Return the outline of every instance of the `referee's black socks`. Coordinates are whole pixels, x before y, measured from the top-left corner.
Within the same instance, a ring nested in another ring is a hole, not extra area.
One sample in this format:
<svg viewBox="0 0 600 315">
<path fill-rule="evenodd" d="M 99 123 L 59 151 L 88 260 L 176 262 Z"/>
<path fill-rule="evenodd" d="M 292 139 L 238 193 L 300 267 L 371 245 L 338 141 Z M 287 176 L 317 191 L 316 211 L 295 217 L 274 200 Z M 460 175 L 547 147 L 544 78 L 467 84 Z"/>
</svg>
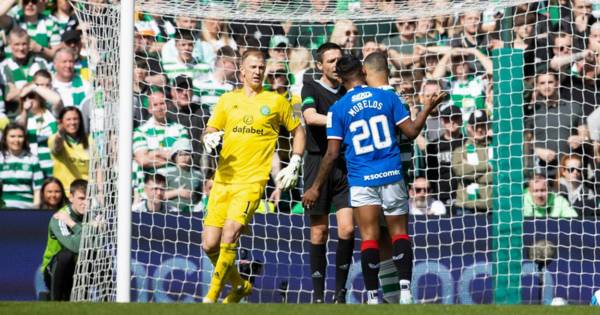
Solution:
<svg viewBox="0 0 600 315">
<path fill-rule="evenodd" d="M 324 300 L 324 290 L 325 282 L 326 264 L 327 266 L 326 257 L 326 244 L 311 244 L 310 259 L 311 271 L 311 275 L 313 287 L 313 301 L 317 302 L 318 301 L 322 303 Z"/>
<path fill-rule="evenodd" d="M 354 238 L 348 239 L 338 239 L 338 246 L 336 250 L 336 279 L 335 277 L 336 285 L 336 299 L 338 293 L 345 289 L 345 285 L 347 280 L 350 267 L 352 263 L 352 259 L 354 246 Z"/>
</svg>

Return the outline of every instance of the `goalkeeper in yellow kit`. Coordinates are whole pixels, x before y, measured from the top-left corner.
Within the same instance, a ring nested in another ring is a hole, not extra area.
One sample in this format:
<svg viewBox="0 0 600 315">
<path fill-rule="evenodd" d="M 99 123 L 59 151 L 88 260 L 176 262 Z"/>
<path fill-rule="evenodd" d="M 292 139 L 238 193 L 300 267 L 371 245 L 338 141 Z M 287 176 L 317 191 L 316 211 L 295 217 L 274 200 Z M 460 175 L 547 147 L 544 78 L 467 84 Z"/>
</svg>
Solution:
<svg viewBox="0 0 600 315">
<path fill-rule="evenodd" d="M 241 278 L 234 263 L 237 255 L 237 246 L 241 231 L 250 221 L 262 198 L 271 168 L 271 163 L 281 125 L 293 135 L 293 154 L 287 167 L 281 170 L 276 179 L 277 185 L 283 190 L 294 188 L 298 178 L 305 141 L 305 132 L 288 101 L 280 95 L 262 89 L 265 70 L 265 61 L 261 50 L 249 49 L 241 57 L 241 72 L 243 85 L 240 89 L 223 94 L 216 105 L 203 137 L 203 143 L 207 152 L 214 150 L 223 138 L 218 164 L 208 203 L 208 211 L 204 221 L 202 240 L 203 249 L 215 267 L 207 295 L 203 298 L 203 303 L 216 303 L 225 282 L 231 282 L 232 289 L 222 303 L 236 303 L 251 293 L 252 287 L 249 282 Z"/>
</svg>

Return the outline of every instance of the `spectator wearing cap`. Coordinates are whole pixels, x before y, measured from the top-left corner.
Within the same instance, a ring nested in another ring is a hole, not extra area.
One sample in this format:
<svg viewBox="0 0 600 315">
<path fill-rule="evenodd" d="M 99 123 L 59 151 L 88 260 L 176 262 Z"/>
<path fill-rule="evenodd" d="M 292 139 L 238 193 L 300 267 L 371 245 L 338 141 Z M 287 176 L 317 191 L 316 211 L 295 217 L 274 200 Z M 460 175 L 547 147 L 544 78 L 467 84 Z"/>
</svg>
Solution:
<svg viewBox="0 0 600 315">
<path fill-rule="evenodd" d="M 6 113 L 9 118 L 12 118 L 18 114 L 18 101 L 21 90 L 32 78 L 35 73 L 41 69 L 48 69 L 49 67 L 47 63 L 43 58 L 35 56 L 30 50 L 30 38 L 26 30 L 19 28 L 13 28 L 9 34 L 9 43 L 12 53 L 11 57 L 7 58 L 0 63 L 0 70 L 5 88 L 6 93 L 5 98 L 7 108 L 0 108 L 0 112 Z"/>
<path fill-rule="evenodd" d="M 282 95 L 294 106 L 298 105 L 302 102 L 298 95 L 292 95 L 290 91 L 291 86 L 295 81 L 293 74 L 289 72 L 288 64 L 284 61 L 275 60 L 271 59 L 267 63 L 265 74 L 266 74 L 265 81 L 265 89 L 270 90 Z"/>
<path fill-rule="evenodd" d="M 62 102 L 65 107 L 70 106 L 74 106 L 81 110 L 84 103 L 91 95 L 91 87 L 89 83 L 76 73 L 75 68 L 75 63 L 77 59 L 76 51 L 68 47 L 63 47 L 57 51 L 54 57 L 54 71 L 53 88 L 60 94 Z"/>
<path fill-rule="evenodd" d="M 4 0 L 0 9 L 0 20 L 11 21 L 7 23 L 14 28 L 25 29 L 31 40 L 28 44 L 32 52 L 48 60 L 52 59 L 54 52 L 50 47 L 50 43 L 52 35 L 52 31 L 55 27 L 52 20 L 43 14 L 44 4 L 41 0 L 19 0 L 18 5 L 13 7 L 17 2 L 16 0 Z M 11 51 L 5 52 L 9 57 L 12 52 L 12 46 Z"/>
<path fill-rule="evenodd" d="M 143 178 L 143 174 L 150 173 L 154 173 L 159 170 L 169 172 L 171 168 L 175 168 L 175 166 L 171 161 L 173 153 L 177 150 L 191 150 L 190 136 L 184 126 L 167 118 L 167 102 L 165 92 L 158 88 L 150 88 L 151 92 L 148 97 L 149 102 L 148 108 L 151 118 L 140 126 L 134 130 L 133 145 L 134 158 L 137 165 L 135 173 L 138 187 L 136 189 L 137 193 L 141 192 L 141 183 L 138 181 Z"/>
<path fill-rule="evenodd" d="M 142 20 L 138 21 L 134 24 L 135 36 L 136 43 L 143 47 L 143 52 L 148 55 L 157 56 L 161 52 L 162 44 L 156 39 L 162 38 L 159 34 L 161 33 L 161 29 L 156 22 L 154 18 L 148 15 L 142 15 Z"/>
<path fill-rule="evenodd" d="M 210 76 L 211 66 L 207 64 L 202 60 L 196 59 L 193 55 L 195 45 L 195 41 L 190 31 L 180 29 L 175 40 L 175 46 L 177 50 L 177 58 L 174 60 L 161 60 L 162 66 L 167 76 L 170 80 L 174 80 L 178 75 L 185 75 L 195 80 L 205 80 Z"/>
<path fill-rule="evenodd" d="M 200 92 L 200 104 L 207 106 L 211 113 L 220 96 L 227 92 L 231 91 L 237 83 L 239 81 L 237 77 L 238 67 L 238 55 L 232 47 L 228 46 L 224 46 L 217 51 L 217 56 L 214 65 L 213 71 L 207 79 L 203 80 L 197 80 L 193 82 L 194 87 Z"/>
<path fill-rule="evenodd" d="M 277 62 L 281 61 L 286 63 L 289 59 L 288 55 L 289 49 L 289 40 L 286 36 L 280 35 L 275 35 L 270 39 L 269 46 L 268 55 L 270 60 Z"/>
<path fill-rule="evenodd" d="M 166 85 L 167 78 L 164 73 L 161 62 L 162 58 L 155 50 L 156 42 L 156 33 L 153 28 L 149 27 L 147 24 L 140 23 L 136 23 L 135 28 L 134 46 L 135 56 L 136 68 L 143 68 L 147 70 L 146 74 L 143 81 L 151 85 L 162 86 Z M 144 66 L 140 64 L 144 62 Z"/>
<path fill-rule="evenodd" d="M 492 189 L 491 187 L 493 178 L 489 162 L 492 158 L 492 151 L 488 144 L 491 138 L 491 132 L 486 112 L 482 110 L 477 110 L 470 115 L 467 128 L 468 138 L 464 145 L 454 150 L 452 154 L 452 167 L 453 173 L 459 180 L 458 188 L 456 194 L 455 206 L 457 214 L 484 213 L 491 209 L 492 205 Z"/>
<path fill-rule="evenodd" d="M 445 205 L 441 201 L 434 198 L 431 193 L 429 181 L 424 177 L 416 177 L 412 184 L 410 185 L 409 194 L 409 213 L 412 215 L 418 215 L 439 216 L 447 214 L 447 210 Z"/>
<path fill-rule="evenodd" d="M 208 107 L 193 101 L 193 88 L 191 78 L 181 75 L 175 79 L 170 89 L 171 95 L 170 101 L 167 106 L 167 120 L 171 122 L 177 123 L 185 127 L 188 131 L 189 136 L 193 139 L 200 139 L 206 127 L 210 114 Z M 202 151 L 202 146 L 200 141 L 194 141 L 192 144 L 193 159 L 195 168 L 200 166 Z"/>
<path fill-rule="evenodd" d="M 525 192 L 524 199 L 523 216 L 537 218 L 576 218 L 578 215 L 576 211 L 569 205 L 569 201 L 563 197 L 553 192 L 549 192 L 549 185 L 546 177 L 542 174 L 536 174 L 528 183 L 528 187 Z"/>
<path fill-rule="evenodd" d="M 458 178 L 453 176 L 452 167 L 452 155 L 454 151 L 460 148 L 464 145 L 466 140 L 461 131 L 461 127 L 463 124 L 462 113 L 459 107 L 448 105 L 441 110 L 439 117 L 441 125 L 441 134 L 438 138 L 428 141 L 422 136 L 417 138 L 416 142 L 420 150 L 425 153 L 425 166 L 427 177 L 433 187 L 434 191 L 437 195 L 437 199 L 450 206 L 455 198 L 456 191 L 458 187 Z"/>
<path fill-rule="evenodd" d="M 84 80 L 89 81 L 90 77 L 88 62 L 87 58 L 81 55 L 82 47 L 83 47 L 82 42 L 81 32 L 78 30 L 68 30 L 63 33 L 61 37 L 61 41 L 65 47 L 71 48 L 76 56 L 74 68 L 76 75 L 80 75 Z"/>
</svg>

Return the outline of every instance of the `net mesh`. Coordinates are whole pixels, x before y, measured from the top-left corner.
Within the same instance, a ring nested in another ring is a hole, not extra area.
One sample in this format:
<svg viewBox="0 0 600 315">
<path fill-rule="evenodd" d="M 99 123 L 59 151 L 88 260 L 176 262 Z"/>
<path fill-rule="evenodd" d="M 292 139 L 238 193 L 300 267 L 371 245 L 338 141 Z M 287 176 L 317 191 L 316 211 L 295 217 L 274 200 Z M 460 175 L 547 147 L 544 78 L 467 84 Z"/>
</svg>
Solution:
<svg viewBox="0 0 600 315">
<path fill-rule="evenodd" d="M 314 62 L 316 47 L 327 41 L 337 42 L 348 53 L 363 57 L 374 51 L 386 51 L 392 66 L 390 83 L 415 114 L 438 89 L 448 91 L 450 96 L 414 143 L 400 140 L 404 152 L 411 152 L 405 160 L 411 199 L 410 231 L 415 255 L 412 289 L 417 303 L 548 303 L 556 296 L 574 303 L 585 303 L 600 284 L 596 214 L 594 147 L 598 138 L 592 126 L 584 129 L 596 106 L 596 59 L 600 27 L 593 23 L 592 9 L 569 9 L 555 1 L 175 1 L 136 1 L 135 42 L 133 189 L 135 194 L 132 233 L 132 301 L 181 302 L 200 301 L 207 290 L 213 266 L 201 250 L 200 237 L 208 190 L 206 180 L 215 170 L 214 156 L 204 153 L 199 139 L 218 97 L 240 85 L 236 58 L 247 47 L 261 48 L 268 58 L 265 88 L 284 94 L 300 115 L 302 86 L 304 81 L 318 79 Z M 83 28 L 88 49 L 94 90 L 92 125 L 95 147 L 92 153 L 90 193 L 92 205 L 87 215 L 72 296 L 77 300 L 115 301 L 116 207 L 116 166 L 118 125 L 119 1 L 72 1 Z M 309 222 L 300 205 L 302 185 L 290 192 L 278 192 L 270 181 L 249 233 L 242 236 L 237 268 L 255 284 L 249 301 L 303 303 L 313 300 L 309 264 L 310 236 Z M 148 213 L 144 176 L 157 173 L 165 176 L 169 201 L 159 213 Z M 348 302 L 365 302 L 358 255 L 356 251 L 348 282 Z M 332 214 L 328 256 L 326 301 L 332 298 L 336 237 L 335 218 Z M 285 166 L 289 158 L 292 138 L 283 132 L 277 144 L 272 173 Z M 554 257 L 536 260 L 527 249 L 541 239 L 554 248 Z M 168 126 L 156 125 L 154 105 L 165 102 Z M 578 169 L 584 185 L 575 189 L 577 181 L 565 173 Z M 148 152 L 184 152 L 192 153 L 149 158 Z M 186 46 L 175 38 L 191 36 Z M 540 198 L 538 190 L 551 192 Z"/>
</svg>

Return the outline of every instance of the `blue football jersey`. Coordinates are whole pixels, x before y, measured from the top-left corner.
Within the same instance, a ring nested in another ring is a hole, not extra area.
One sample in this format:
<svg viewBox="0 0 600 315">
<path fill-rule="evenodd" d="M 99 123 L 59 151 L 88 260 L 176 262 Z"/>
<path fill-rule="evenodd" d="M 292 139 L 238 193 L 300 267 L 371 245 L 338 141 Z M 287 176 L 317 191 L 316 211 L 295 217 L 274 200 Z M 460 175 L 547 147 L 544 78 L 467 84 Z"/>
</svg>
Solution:
<svg viewBox="0 0 600 315">
<path fill-rule="evenodd" d="M 410 115 L 399 97 L 393 92 L 363 86 L 359 86 L 350 90 L 329 109 L 327 120 L 327 139 L 340 139 L 346 147 L 345 155 L 348 171 L 348 179 L 351 186 L 379 186 L 396 182 L 403 179 L 402 166 L 400 156 L 400 150 L 396 140 L 396 126 L 408 119 Z"/>
</svg>

